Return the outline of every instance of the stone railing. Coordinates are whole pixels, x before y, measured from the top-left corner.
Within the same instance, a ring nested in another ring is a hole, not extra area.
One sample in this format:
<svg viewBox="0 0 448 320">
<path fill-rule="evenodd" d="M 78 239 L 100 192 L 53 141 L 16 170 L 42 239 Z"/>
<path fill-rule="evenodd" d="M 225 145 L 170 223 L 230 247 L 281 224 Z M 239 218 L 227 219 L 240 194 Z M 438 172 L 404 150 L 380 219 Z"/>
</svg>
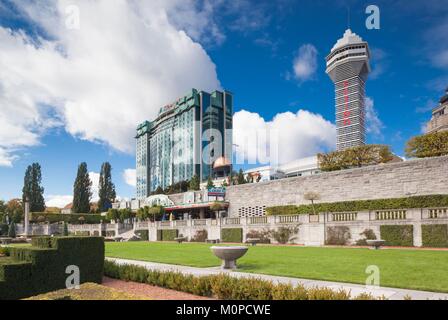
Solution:
<svg viewBox="0 0 448 320">
<path fill-rule="evenodd" d="M 224 224 L 227 225 L 240 225 L 241 223 L 241 218 L 237 217 L 235 218 L 225 218 L 224 220 Z"/>
<path fill-rule="evenodd" d="M 249 217 L 248 220 L 249 218 L 248 224 L 253 225 L 268 224 L 268 217 L 266 216 L 262 216 L 264 217 Z"/>
<path fill-rule="evenodd" d="M 327 221 L 339 222 L 356 221 L 358 213 L 356 212 L 345 212 L 341 213 L 331 213 L 327 215 Z"/>
<path fill-rule="evenodd" d="M 407 211 L 405 210 L 384 210 L 380 211 L 376 211 L 375 214 L 375 220 L 406 220 L 407 216 Z"/>
<path fill-rule="evenodd" d="M 435 209 L 428 209 L 424 210 L 423 215 L 424 218 L 431 219 L 444 219 L 448 218 L 448 208 L 437 208 Z"/>
<path fill-rule="evenodd" d="M 296 224 L 300 222 L 300 216 L 298 215 L 291 215 L 289 216 L 275 216 L 276 218 L 276 223 L 281 224 Z"/>
</svg>

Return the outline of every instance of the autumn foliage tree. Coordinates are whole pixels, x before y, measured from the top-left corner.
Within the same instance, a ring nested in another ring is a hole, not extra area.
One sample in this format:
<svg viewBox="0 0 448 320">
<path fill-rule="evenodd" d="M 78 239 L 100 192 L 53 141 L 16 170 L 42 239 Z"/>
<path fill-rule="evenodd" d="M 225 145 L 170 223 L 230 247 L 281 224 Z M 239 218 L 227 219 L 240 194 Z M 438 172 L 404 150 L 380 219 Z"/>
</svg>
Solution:
<svg viewBox="0 0 448 320">
<path fill-rule="evenodd" d="M 448 130 L 443 132 L 432 133 L 414 137 L 410 139 L 407 143 L 406 152 L 407 157 L 415 158 L 419 158 L 434 157 L 448 155 Z"/>
</svg>

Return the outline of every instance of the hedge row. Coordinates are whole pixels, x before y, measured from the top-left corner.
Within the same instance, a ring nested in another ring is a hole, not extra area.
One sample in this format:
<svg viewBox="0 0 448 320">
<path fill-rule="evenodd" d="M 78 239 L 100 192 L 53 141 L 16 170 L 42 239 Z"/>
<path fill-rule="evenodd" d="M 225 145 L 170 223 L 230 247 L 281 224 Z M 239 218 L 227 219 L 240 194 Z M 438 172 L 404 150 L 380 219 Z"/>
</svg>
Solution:
<svg viewBox="0 0 448 320">
<path fill-rule="evenodd" d="M 445 225 L 422 225 L 422 242 L 424 247 L 448 247 L 448 225 L 444 224 Z"/>
<path fill-rule="evenodd" d="M 178 230 L 176 229 L 164 229 L 162 230 L 157 230 L 157 241 L 174 241 L 178 236 Z"/>
<path fill-rule="evenodd" d="M 135 234 L 141 238 L 141 240 L 146 241 L 150 240 L 149 239 L 149 231 L 147 230 L 137 230 L 136 229 Z"/>
<path fill-rule="evenodd" d="M 316 212 L 321 213 L 342 212 L 380 210 L 399 209 L 424 208 L 441 207 L 448 207 L 448 195 L 430 195 L 428 196 L 420 196 L 400 198 L 395 198 L 371 200 L 367 200 L 349 201 L 329 203 L 318 203 L 314 205 Z M 266 211 L 268 215 L 284 215 L 307 214 L 313 214 L 313 209 L 312 205 L 303 205 L 297 206 L 289 205 L 287 206 L 268 207 Z"/>
<path fill-rule="evenodd" d="M 233 243 L 242 243 L 243 241 L 243 229 L 241 228 L 223 228 L 225 229 L 221 229 L 221 240 L 222 242 Z"/>
<path fill-rule="evenodd" d="M 72 224 L 98 224 L 102 222 L 106 223 L 111 222 L 107 218 L 98 214 L 59 214 L 43 213 L 39 213 L 33 212 L 31 215 L 30 221 L 34 223 L 41 222 L 51 222 L 49 223 L 66 222 Z M 81 216 L 83 219 L 80 220 Z M 43 221 L 40 220 L 43 218 Z"/>
<path fill-rule="evenodd" d="M 186 275 L 181 273 L 149 270 L 143 267 L 128 265 L 119 265 L 110 261 L 105 261 L 105 265 L 104 272 L 106 276 L 120 280 L 137 282 L 207 297 L 213 297 L 223 300 L 348 300 L 352 299 L 349 293 L 342 290 L 336 291 L 326 288 L 313 288 L 307 289 L 300 285 L 296 287 L 290 284 L 275 284 L 270 281 L 252 278 L 237 278 L 222 274 L 198 277 L 191 275 Z M 375 300 L 373 296 L 366 294 L 362 294 L 353 299 L 366 300 Z"/>
<path fill-rule="evenodd" d="M 0 263 L 0 300 L 20 299 L 47 292 L 65 288 L 67 278 L 70 274 L 66 274 L 66 268 L 72 264 L 80 268 L 80 283 L 90 282 L 101 283 L 103 274 L 104 260 L 104 242 L 103 238 L 97 237 L 42 237 L 33 239 L 32 247 L 14 247 L 9 249 L 10 256 L 5 264 Z"/>
<path fill-rule="evenodd" d="M 414 246 L 413 237 L 413 225 L 381 225 L 380 228 L 381 239 L 386 240 L 386 245 L 391 246 L 395 246 L 410 247 Z"/>
</svg>

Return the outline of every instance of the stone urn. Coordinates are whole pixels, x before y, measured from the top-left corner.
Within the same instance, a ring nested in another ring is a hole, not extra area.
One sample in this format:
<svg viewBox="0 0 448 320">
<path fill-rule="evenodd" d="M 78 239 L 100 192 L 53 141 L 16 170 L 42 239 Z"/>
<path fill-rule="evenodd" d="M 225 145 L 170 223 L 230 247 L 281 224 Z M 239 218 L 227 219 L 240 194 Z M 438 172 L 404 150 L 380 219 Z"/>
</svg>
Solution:
<svg viewBox="0 0 448 320">
<path fill-rule="evenodd" d="M 384 240 L 366 240 L 366 243 L 374 249 L 377 250 L 381 248 L 387 242 Z"/>
<path fill-rule="evenodd" d="M 211 249 L 215 256 L 219 258 L 223 261 L 222 265 L 222 269 L 237 269 L 236 260 L 240 258 L 246 254 L 248 250 L 248 247 L 244 246 L 236 246 L 224 247 L 218 246 L 215 246 L 211 247 Z"/>
</svg>

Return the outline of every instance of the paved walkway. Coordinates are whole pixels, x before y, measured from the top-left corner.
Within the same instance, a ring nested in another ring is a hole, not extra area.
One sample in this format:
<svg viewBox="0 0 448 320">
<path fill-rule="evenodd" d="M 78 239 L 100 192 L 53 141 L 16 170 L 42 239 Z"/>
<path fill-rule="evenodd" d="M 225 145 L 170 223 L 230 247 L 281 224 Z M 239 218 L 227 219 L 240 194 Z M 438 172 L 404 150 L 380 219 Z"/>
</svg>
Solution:
<svg viewBox="0 0 448 320">
<path fill-rule="evenodd" d="M 334 290 L 338 290 L 342 289 L 351 293 L 352 296 L 357 296 L 362 293 L 369 293 L 378 298 L 383 296 L 387 299 L 392 300 L 402 300 L 406 297 L 411 297 L 412 300 L 448 300 L 448 294 L 411 290 L 384 287 L 376 288 L 371 288 L 361 285 L 345 283 L 293 278 L 267 275 L 246 273 L 234 271 L 223 271 L 220 267 L 206 268 L 199 268 L 183 266 L 157 263 L 142 261 L 113 258 L 105 258 L 116 263 L 122 265 L 124 264 L 142 266 L 149 270 L 169 271 L 180 272 L 184 274 L 189 274 L 197 276 L 214 275 L 225 273 L 231 276 L 236 277 L 257 278 L 280 283 L 290 283 L 294 285 L 302 284 L 305 288 L 316 287 L 326 287 Z"/>
</svg>

